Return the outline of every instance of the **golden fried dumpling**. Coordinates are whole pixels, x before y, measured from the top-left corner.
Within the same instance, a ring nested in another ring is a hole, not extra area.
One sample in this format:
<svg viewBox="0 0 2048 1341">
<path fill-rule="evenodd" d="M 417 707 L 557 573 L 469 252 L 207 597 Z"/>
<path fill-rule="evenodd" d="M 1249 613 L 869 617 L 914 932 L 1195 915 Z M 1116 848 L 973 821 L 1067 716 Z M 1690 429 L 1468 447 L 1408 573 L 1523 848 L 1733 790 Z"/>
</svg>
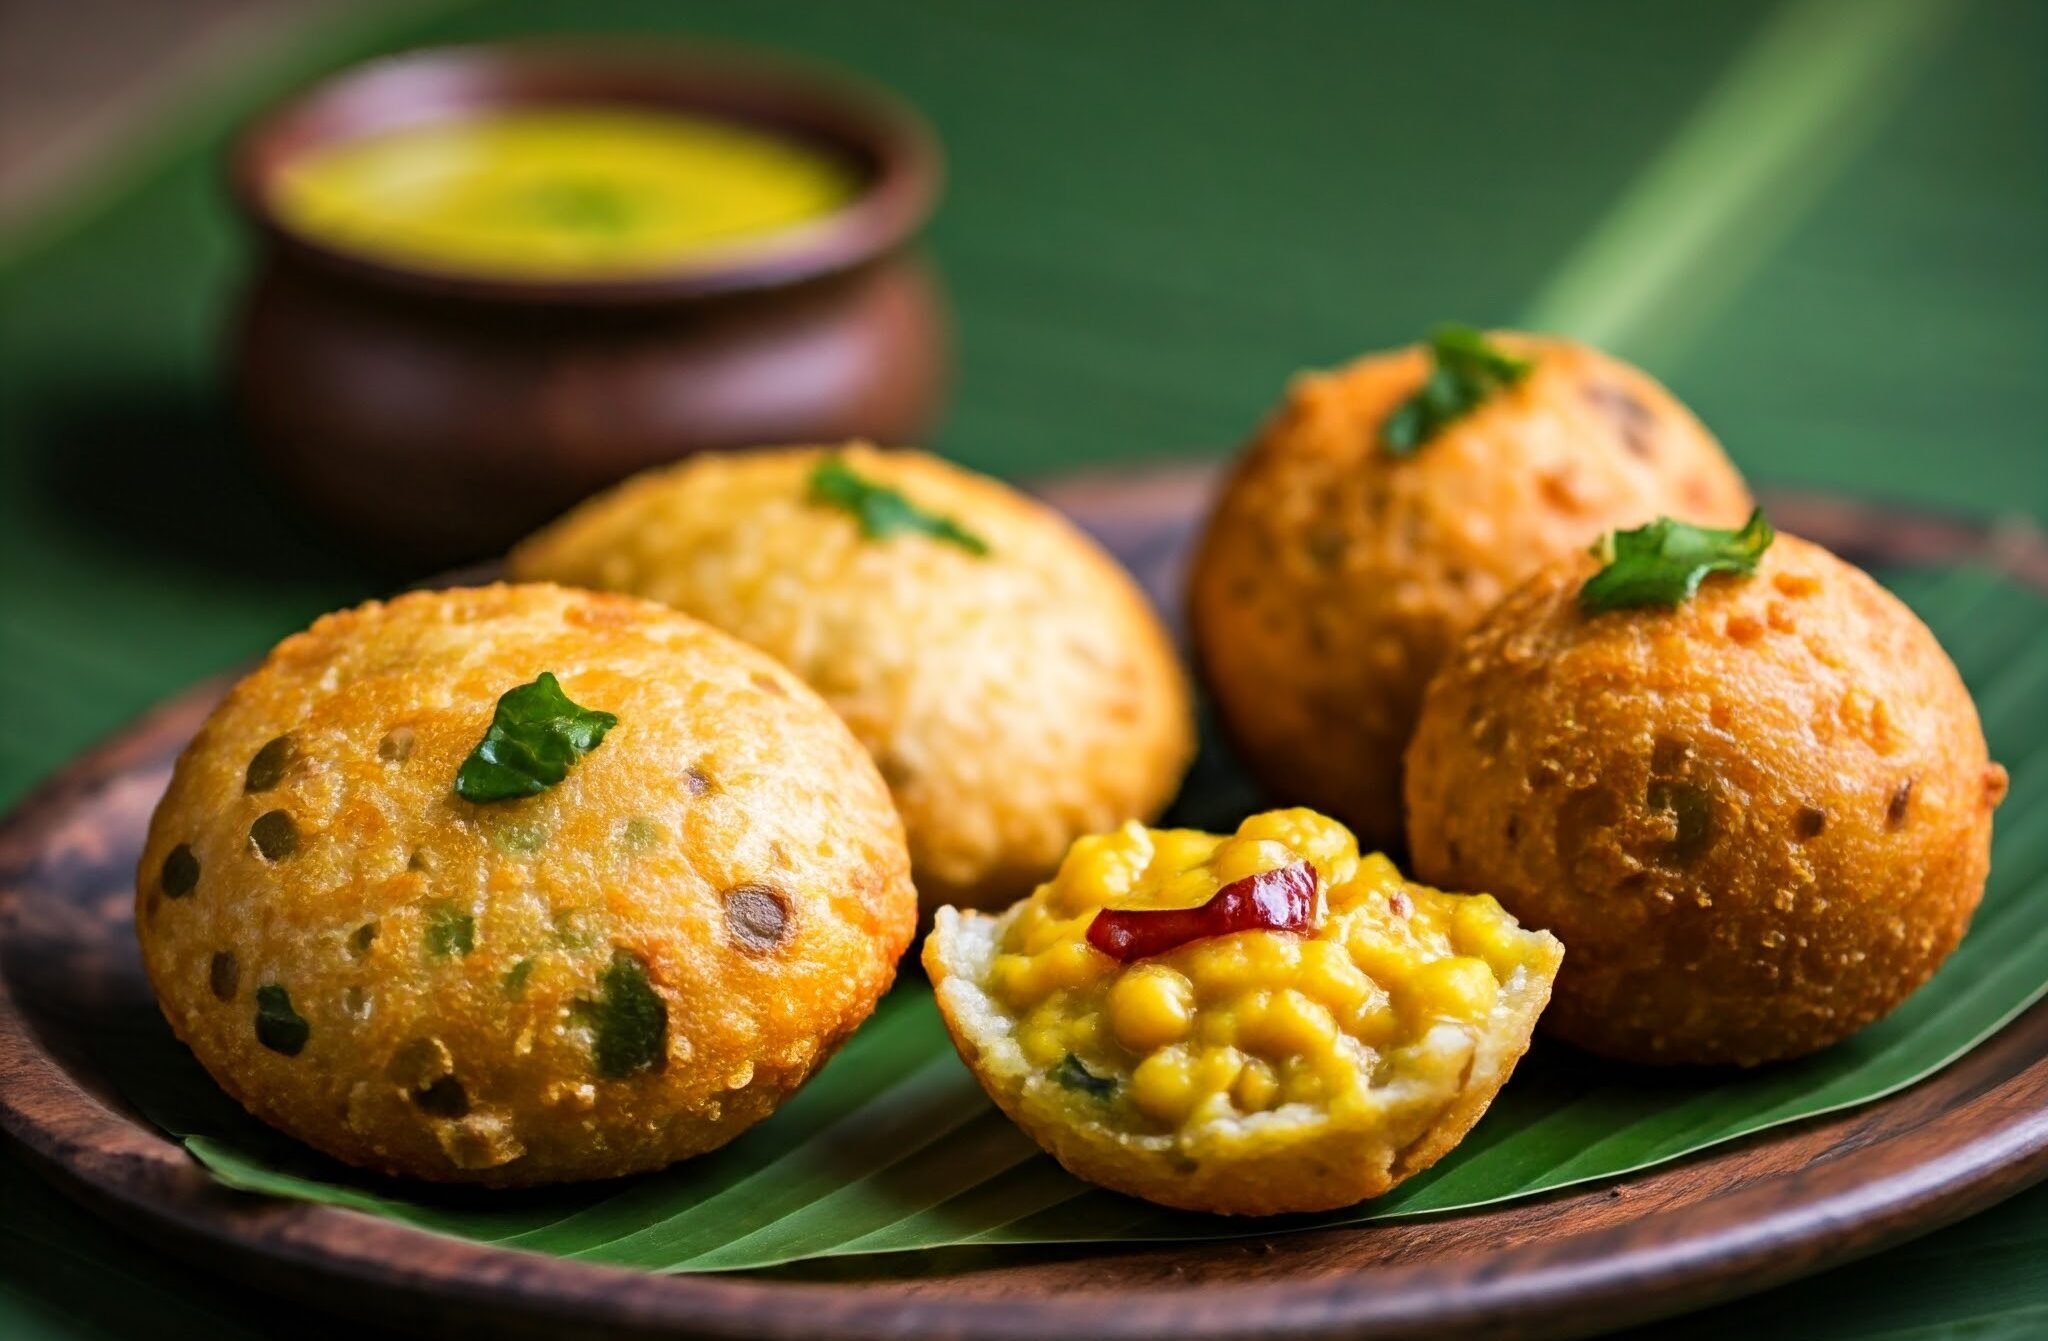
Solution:
<svg viewBox="0 0 2048 1341">
<path fill-rule="evenodd" d="M 1581 592 L 1602 561 L 1580 554 L 1554 563 L 1511 595 L 1467 637 L 1431 686 L 1407 760 L 1408 831 L 1418 875 L 1487 887 L 1521 920 L 1557 933 L 1572 948 L 1544 1029 L 1604 1056 L 1650 1063 L 1755 1064 L 1822 1049 L 1888 1013 L 1929 978 L 1962 936 L 1985 888 L 1993 811 L 2006 790 L 2006 771 L 1990 761 L 1974 704 L 1950 660 L 1920 619 L 1867 575 L 1815 545 L 1780 534 L 1755 563 L 1754 575 L 1714 574 L 1676 604 L 1589 610 Z"/>
<path fill-rule="evenodd" d="M 720 1145 L 774 1110 L 871 1013 L 912 935 L 917 913 L 900 823 L 869 757 L 817 696 L 763 653 L 650 601 L 535 585 L 417 593 L 328 616 L 284 642 L 227 696 L 182 756 L 152 821 L 139 872 L 138 928 L 145 964 L 167 1020 L 222 1086 L 260 1118 L 338 1158 L 379 1172 L 505 1187 L 649 1170 Z"/>
<path fill-rule="evenodd" d="M 1466 332 L 1462 341 L 1374 354 L 1339 369 L 1298 376 L 1234 469 L 1200 542 L 1189 582 L 1194 651 L 1237 754 L 1276 800 L 1313 806 L 1344 821 L 1373 846 L 1396 845 L 1402 836 L 1400 762 L 1426 686 L 1451 646 L 1495 601 L 1548 560 L 1581 551 L 1603 531 L 1668 514 L 1717 525 L 1736 525 L 1750 510 L 1745 485 L 1711 434 L 1669 392 L 1642 371 L 1593 349 L 1556 338 Z M 1468 361 L 1477 363 L 1462 414 L 1416 416 L 1418 400 Z M 1481 378 L 1491 359 L 1520 374 Z"/>
<path fill-rule="evenodd" d="M 904 819 L 917 884 L 928 909 L 942 902 L 998 907 L 1047 878 L 1073 839 L 1133 819 L 1153 819 L 1173 796 L 1195 747 L 1189 690 L 1167 633 L 1142 591 L 1117 563 L 1055 511 L 1005 485 L 926 454 L 856 445 L 703 455 L 638 477 L 588 502 L 515 549 L 510 561 L 514 575 L 637 594 L 690 613 L 770 653 L 807 681 L 837 710 L 875 757 Z"/>
</svg>

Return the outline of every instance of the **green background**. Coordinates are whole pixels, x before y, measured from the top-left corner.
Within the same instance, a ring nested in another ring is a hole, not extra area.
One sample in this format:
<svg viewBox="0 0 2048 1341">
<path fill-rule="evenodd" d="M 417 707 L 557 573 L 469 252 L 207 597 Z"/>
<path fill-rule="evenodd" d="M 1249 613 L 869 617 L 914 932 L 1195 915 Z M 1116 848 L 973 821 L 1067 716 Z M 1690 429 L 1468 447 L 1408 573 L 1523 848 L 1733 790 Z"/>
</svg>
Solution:
<svg viewBox="0 0 2048 1341">
<path fill-rule="evenodd" d="M 0 781 L 0 805 L 162 695 L 260 650 L 317 613 L 404 581 L 310 532 L 246 466 L 217 387 L 215 349 L 245 255 L 218 188 L 218 148 L 247 111 L 322 69 L 412 43 L 559 30 L 681 31 L 766 43 L 844 64 L 903 92 L 936 123 L 952 176 L 929 240 L 957 311 L 959 368 L 953 406 L 935 444 L 971 464 L 1008 474 L 1228 451 L 1294 370 L 1409 339 L 1440 318 L 1506 323 L 1537 316 L 1640 359 L 1694 406 L 1759 485 L 1825 487 L 2038 528 L 2048 511 L 2041 426 L 2048 417 L 2048 7 L 2025 0 L 1521 4 L 811 3 L 511 2 L 360 10 L 217 89 L 73 207 L 0 244 Z M 1659 1334 L 2017 1337 L 2048 1332 L 2048 1190 L 2037 1190 L 1959 1228 Z M 282 1315 L 149 1256 L 52 1196 L 1 1153 L 0 1331 L 8 1335 L 268 1334 Z"/>
</svg>

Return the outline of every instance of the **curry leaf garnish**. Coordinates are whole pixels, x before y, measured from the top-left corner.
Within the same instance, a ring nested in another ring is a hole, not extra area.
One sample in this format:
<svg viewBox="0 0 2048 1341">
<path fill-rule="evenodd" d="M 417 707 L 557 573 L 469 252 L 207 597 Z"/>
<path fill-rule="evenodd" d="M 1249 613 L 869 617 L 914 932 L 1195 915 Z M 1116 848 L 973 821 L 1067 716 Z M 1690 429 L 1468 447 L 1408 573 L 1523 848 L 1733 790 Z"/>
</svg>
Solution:
<svg viewBox="0 0 2048 1341">
<path fill-rule="evenodd" d="M 666 1057 L 668 1020 L 666 1004 L 654 989 L 643 961 L 624 949 L 616 949 L 600 980 L 599 997 L 575 1002 L 574 1015 L 593 1031 L 593 1067 L 602 1078 L 615 1079 L 662 1067 Z"/>
<path fill-rule="evenodd" d="M 508 691 L 498 699 L 489 731 L 460 767 L 456 783 L 457 794 L 473 802 L 488 802 L 535 795 L 562 781 L 571 765 L 597 747 L 618 720 L 612 713 L 584 709 L 567 698 L 552 672 L 542 672 L 536 680 Z"/>
<path fill-rule="evenodd" d="M 1390 414 L 1381 427 L 1381 444 L 1390 454 L 1403 456 L 1411 454 L 1449 423 L 1466 414 L 1496 392 L 1521 380 L 1534 367 L 1531 361 L 1509 355 L 1491 344 L 1479 330 L 1462 324 L 1439 325 L 1429 337 L 1434 366 L 1421 387 Z"/>
<path fill-rule="evenodd" d="M 1083 1092 L 1099 1099 L 1107 1099 L 1117 1091 L 1118 1083 L 1114 1077 L 1099 1076 L 1092 1072 L 1076 1054 L 1069 1051 L 1052 1071 L 1052 1078 L 1064 1088 Z"/>
<path fill-rule="evenodd" d="M 309 1024 L 294 1008 L 288 990 L 280 984 L 260 985 L 255 994 L 255 1031 L 258 1041 L 267 1049 L 289 1056 L 295 1056 L 302 1050 L 310 1036 Z"/>
<path fill-rule="evenodd" d="M 472 914 L 450 902 L 440 902 L 429 907 L 426 934 L 426 943 L 429 954 L 436 958 L 445 958 L 452 954 L 469 955 L 475 948 L 475 922 Z"/>
<path fill-rule="evenodd" d="M 1703 578 L 1712 573 L 1754 574 L 1761 557 L 1775 539 L 1775 531 L 1758 508 L 1739 531 L 1700 527 L 1664 516 L 1639 528 L 1608 533 L 1590 551 L 1604 564 L 1578 591 L 1579 607 L 1588 614 L 1647 605 L 1676 606 L 1696 593 Z"/>
<path fill-rule="evenodd" d="M 864 538 L 884 539 L 901 532 L 919 533 L 959 547 L 981 557 L 991 552 L 986 541 L 951 518 L 918 507 L 897 490 L 864 478 L 837 456 L 822 459 L 813 470 L 809 482 L 810 500 L 841 508 L 855 517 Z"/>
</svg>

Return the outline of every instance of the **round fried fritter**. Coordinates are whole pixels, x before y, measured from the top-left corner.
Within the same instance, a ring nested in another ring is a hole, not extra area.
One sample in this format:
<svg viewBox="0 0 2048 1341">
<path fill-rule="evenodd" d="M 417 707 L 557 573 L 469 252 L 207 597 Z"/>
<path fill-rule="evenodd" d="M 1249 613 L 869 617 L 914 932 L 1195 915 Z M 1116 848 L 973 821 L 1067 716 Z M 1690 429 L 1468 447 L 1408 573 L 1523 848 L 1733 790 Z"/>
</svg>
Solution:
<svg viewBox="0 0 2048 1341">
<path fill-rule="evenodd" d="M 1384 855 L 1363 855 L 1342 825 L 1303 809 L 1249 816 L 1232 836 L 1127 826 L 1077 842 L 1053 880 L 998 916 L 942 908 L 922 953 L 944 1020 L 963 1059 L 1002 1110 L 1076 1176 L 1169 1206 L 1230 1215 L 1329 1210 L 1382 1194 L 1451 1151 L 1488 1107 L 1526 1049 L 1564 950 L 1553 936 L 1520 928 L 1491 897 L 1448 894 L 1408 882 Z M 1300 930 L 1251 929 L 1201 937 L 1121 964 L 1089 942 L 1089 927 L 1102 911 L 1197 908 L 1226 888 L 1290 869 L 1313 871 L 1314 913 Z"/>
<path fill-rule="evenodd" d="M 1429 375 L 1430 356 L 1419 346 L 1368 356 L 1342 369 L 1299 376 L 1240 461 L 1209 521 L 1191 573 L 1190 610 L 1197 658 L 1227 731 L 1246 765 L 1273 795 L 1334 814 L 1375 846 L 1400 842 L 1400 758 L 1429 678 L 1455 641 L 1504 593 L 1551 558 L 1583 549 L 1606 530 L 1642 523 L 1661 513 L 1714 525 L 1740 525 L 1751 506 L 1743 483 L 1709 432 L 1647 374 L 1589 348 L 1560 340 L 1503 334 L 1492 337 L 1502 349 L 1536 362 L 1527 378 L 1487 399 L 1407 456 L 1392 455 L 1378 441 L 1383 422 Z"/>
<path fill-rule="evenodd" d="M 925 904 L 1000 905 L 1051 874 L 1072 839 L 1132 818 L 1151 819 L 1169 802 L 1194 751 L 1189 692 L 1167 634 L 1142 592 L 1113 560 L 1056 513 L 1004 485 L 924 454 L 857 446 L 703 455 L 632 480 L 582 506 L 513 551 L 513 574 L 648 596 L 705 620 L 774 655 L 819 691 L 875 756 L 905 821 L 916 882 Z M 828 459 L 960 528 L 988 551 L 908 528 L 870 536 L 849 511 L 812 497 L 813 473 Z"/>
<path fill-rule="evenodd" d="M 280 644 L 211 716 L 181 758 L 151 825 L 139 872 L 138 927 L 146 965 L 169 1023 L 223 1087 L 261 1118 L 352 1165 L 435 1180 L 521 1186 L 652 1169 L 720 1145 L 772 1111 L 870 1014 L 913 932 L 916 910 L 900 823 L 871 761 L 827 706 L 779 665 L 722 633 L 650 602 L 539 584 L 407 595 L 328 616 Z M 477 803 L 455 794 L 458 771 L 492 724 L 498 698 L 550 671 L 573 704 L 617 717 L 608 735 L 539 795 Z"/>
<path fill-rule="evenodd" d="M 1752 577 L 1712 576 L 1682 605 L 1582 614 L 1576 592 L 1599 564 L 1585 555 L 1557 562 L 1512 594 L 1464 640 L 1430 688 L 1406 765 L 1412 861 L 1424 879 L 1485 887 L 1524 922 L 1553 931 L 1571 947 L 1545 1029 L 1599 1054 L 1638 1062 L 1755 1064 L 1819 1050 L 1884 1016 L 1926 981 L 1963 935 L 1986 882 L 1992 813 L 2006 789 L 2006 771 L 1990 762 L 1975 708 L 1953 665 L 1923 623 L 1871 578 L 1815 545 L 1780 534 Z"/>
</svg>

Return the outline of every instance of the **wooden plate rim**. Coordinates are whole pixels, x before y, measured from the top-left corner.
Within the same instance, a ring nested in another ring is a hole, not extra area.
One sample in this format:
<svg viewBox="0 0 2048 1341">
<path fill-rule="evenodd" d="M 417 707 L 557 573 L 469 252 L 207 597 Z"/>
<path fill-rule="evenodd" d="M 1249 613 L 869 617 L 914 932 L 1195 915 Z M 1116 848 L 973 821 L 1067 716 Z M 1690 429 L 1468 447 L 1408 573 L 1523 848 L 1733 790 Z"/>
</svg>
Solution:
<svg viewBox="0 0 2048 1341">
<path fill-rule="evenodd" d="M 2038 1003 L 1969 1056 L 1985 1071 L 2015 1053 L 2020 1064 L 1987 1086 L 1964 1092 L 1943 1116 L 1802 1168 L 1628 1223 L 1426 1264 L 1385 1266 L 1312 1281 L 1129 1288 L 1038 1298 L 909 1297 L 863 1286 L 651 1273 L 494 1248 L 338 1208 L 241 1196 L 219 1187 L 168 1138 L 89 1094 L 43 1050 L 0 974 L 0 1124 L 63 1190 L 178 1255 L 344 1311 L 360 1311 L 366 1289 L 406 1300 L 406 1314 L 454 1327 L 517 1309 L 521 1329 L 571 1326 L 590 1334 L 800 1338 L 804 1341 L 920 1336 L 1014 1339 L 1049 1336 L 1230 1338 L 1451 1335 L 1550 1336 L 1644 1320 L 1770 1285 L 1877 1249 L 1974 1212 L 2048 1175 L 2048 1002 Z M 59 772 L 0 823 L 0 870 L 18 869 L 52 818 L 139 762 L 183 743 L 226 686 L 213 680 L 166 702 Z M 1949 535 L 1958 523 L 1921 517 L 1893 533 Z M 17 890 L 0 886 L 0 935 L 13 927 Z M 2040 579 L 2029 551 L 2019 564 L 1998 564 L 2024 581 Z M 1901 1094 L 1954 1081 L 1958 1063 Z M 1868 1122 L 1900 1095 L 1856 1109 Z M 1865 539 L 1892 528 L 1856 526 Z M 1737 1143 L 1687 1162 L 1710 1162 Z M 1182 471 L 1167 494 L 1184 495 Z"/>
</svg>

